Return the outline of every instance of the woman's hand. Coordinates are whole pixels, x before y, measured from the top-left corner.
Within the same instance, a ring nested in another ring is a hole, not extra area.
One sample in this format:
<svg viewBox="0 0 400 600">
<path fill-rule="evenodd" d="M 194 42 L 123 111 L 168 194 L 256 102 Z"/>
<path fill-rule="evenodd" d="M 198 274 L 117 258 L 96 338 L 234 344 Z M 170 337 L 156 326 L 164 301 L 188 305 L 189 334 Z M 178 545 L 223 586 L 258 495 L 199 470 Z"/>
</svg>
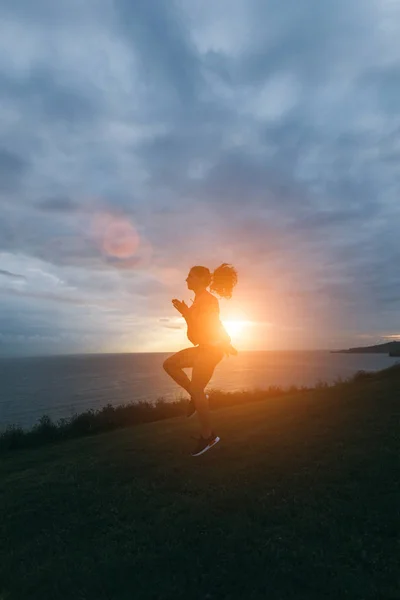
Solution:
<svg viewBox="0 0 400 600">
<path fill-rule="evenodd" d="M 172 301 L 173 307 L 179 311 L 182 316 L 186 317 L 187 313 L 188 315 L 189 308 L 184 301 L 180 301 L 176 299 L 173 299 Z"/>
</svg>

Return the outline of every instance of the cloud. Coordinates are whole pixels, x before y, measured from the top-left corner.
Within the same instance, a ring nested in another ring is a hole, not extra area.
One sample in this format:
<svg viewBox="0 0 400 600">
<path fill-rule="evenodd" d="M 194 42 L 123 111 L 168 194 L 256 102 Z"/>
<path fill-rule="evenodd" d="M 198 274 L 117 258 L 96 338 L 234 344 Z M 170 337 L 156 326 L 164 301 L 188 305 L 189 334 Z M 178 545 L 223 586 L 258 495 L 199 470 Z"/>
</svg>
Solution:
<svg viewBox="0 0 400 600">
<path fill-rule="evenodd" d="M 52 68 L 38 67 L 32 69 L 28 76 L 24 78 L 3 75 L 0 80 L 3 98 L 7 101 L 17 102 L 17 106 L 29 105 L 30 114 L 39 119 L 44 117 L 49 120 L 79 124 L 93 119 L 97 112 L 98 106 L 94 97 L 90 100 L 82 90 L 73 89 L 70 84 L 63 80 L 62 74 L 57 74 Z"/>
<path fill-rule="evenodd" d="M 22 178 L 28 167 L 28 160 L 6 149 L 0 148 L 0 192 L 5 192 L 19 187 Z"/>
<path fill-rule="evenodd" d="M 397 271 L 400 216 L 398 163 L 400 146 L 398 108 L 395 99 L 399 84 L 400 60 L 395 3 L 299 0 L 294 2 L 184 0 L 55 2 L 3 2 L 0 9 L 0 84 L 2 135 L 0 154 L 0 211 L 1 309 L 6 308 L 10 323 L 18 320 L 17 305 L 24 315 L 14 333 L 58 338 L 48 348 L 78 348 L 85 336 L 116 348 L 131 318 L 134 348 L 139 350 L 160 334 L 174 335 L 170 299 L 188 294 L 184 280 L 191 265 L 204 263 L 212 269 L 225 260 L 239 269 L 239 286 L 228 310 L 245 313 L 256 322 L 272 321 L 282 337 L 275 345 L 291 345 L 290 331 L 302 322 L 305 344 L 329 346 L 337 336 L 388 334 L 394 330 L 400 295 Z M 182 342 L 178 334 L 163 339 L 171 345 Z M 76 332 L 69 338 L 60 318 Z"/>
<path fill-rule="evenodd" d="M 180 330 L 184 328 L 184 325 L 182 324 L 168 324 L 163 326 L 164 328 L 176 330 Z"/>
<path fill-rule="evenodd" d="M 189 33 L 185 27 L 175 2 L 167 3 L 162 0 L 155 0 L 150 4 L 144 0 L 139 0 L 133 4 L 128 0 L 120 0 L 116 4 L 116 9 L 121 25 L 121 31 L 133 49 L 143 77 L 145 77 L 150 90 L 157 96 L 162 89 L 162 101 L 176 99 L 184 106 L 194 100 L 201 80 L 200 61 L 194 47 L 191 43 Z M 150 71 L 152 76 L 150 81 L 147 76 Z"/>
<path fill-rule="evenodd" d="M 20 279 L 24 280 L 27 279 L 23 276 L 6 270 L 0 269 L 0 275 L 14 279 L 16 279 L 20 280 Z"/>
<path fill-rule="evenodd" d="M 67 197 L 61 197 L 59 198 L 50 198 L 39 201 L 36 205 L 39 209 L 46 211 L 50 211 L 63 212 L 67 213 L 72 212 L 79 210 L 79 203 Z"/>
</svg>

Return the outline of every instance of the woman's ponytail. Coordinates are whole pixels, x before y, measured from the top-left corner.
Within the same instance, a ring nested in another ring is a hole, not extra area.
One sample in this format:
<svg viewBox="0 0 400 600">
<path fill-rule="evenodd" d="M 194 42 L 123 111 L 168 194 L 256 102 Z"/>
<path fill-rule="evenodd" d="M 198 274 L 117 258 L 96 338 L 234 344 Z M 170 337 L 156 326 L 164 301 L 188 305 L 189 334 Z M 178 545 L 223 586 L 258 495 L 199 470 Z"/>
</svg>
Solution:
<svg viewBox="0 0 400 600">
<path fill-rule="evenodd" d="M 215 292 L 221 297 L 228 299 L 232 298 L 232 292 L 234 287 L 237 283 L 237 271 L 233 266 L 226 263 L 223 263 L 214 271 L 211 277 L 210 290 Z"/>
</svg>

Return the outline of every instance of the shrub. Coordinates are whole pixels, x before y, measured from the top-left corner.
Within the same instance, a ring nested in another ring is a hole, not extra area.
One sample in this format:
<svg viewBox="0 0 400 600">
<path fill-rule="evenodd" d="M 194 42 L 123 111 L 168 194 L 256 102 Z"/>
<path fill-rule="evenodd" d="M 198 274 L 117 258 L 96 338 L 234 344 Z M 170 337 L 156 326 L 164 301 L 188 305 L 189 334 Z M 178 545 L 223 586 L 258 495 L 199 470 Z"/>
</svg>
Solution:
<svg viewBox="0 0 400 600">
<path fill-rule="evenodd" d="M 23 447 L 23 443 L 25 438 L 26 432 L 20 427 L 12 425 L 7 427 L 5 431 L 0 435 L 0 450 L 11 450 Z"/>
</svg>

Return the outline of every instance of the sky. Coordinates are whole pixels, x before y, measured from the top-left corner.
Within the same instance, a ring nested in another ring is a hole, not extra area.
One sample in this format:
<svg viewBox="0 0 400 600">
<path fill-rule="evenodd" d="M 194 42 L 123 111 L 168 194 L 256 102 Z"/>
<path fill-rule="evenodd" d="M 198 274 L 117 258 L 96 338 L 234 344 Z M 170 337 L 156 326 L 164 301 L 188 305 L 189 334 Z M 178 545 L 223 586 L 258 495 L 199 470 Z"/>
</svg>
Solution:
<svg viewBox="0 0 400 600">
<path fill-rule="evenodd" d="M 234 265 L 239 275 L 232 300 L 220 302 L 222 320 L 231 324 L 232 339 L 238 350 L 338 349 L 400 339 L 400 170 L 400 4 L 392 0 L 218 0 L 19 0 L 0 0 L 0 355 L 18 355 L 99 352 L 172 352 L 188 345 L 183 320 L 171 305 L 172 298 L 193 299 L 184 282 L 190 267 L 203 264 L 212 270 L 225 261 Z"/>
</svg>

